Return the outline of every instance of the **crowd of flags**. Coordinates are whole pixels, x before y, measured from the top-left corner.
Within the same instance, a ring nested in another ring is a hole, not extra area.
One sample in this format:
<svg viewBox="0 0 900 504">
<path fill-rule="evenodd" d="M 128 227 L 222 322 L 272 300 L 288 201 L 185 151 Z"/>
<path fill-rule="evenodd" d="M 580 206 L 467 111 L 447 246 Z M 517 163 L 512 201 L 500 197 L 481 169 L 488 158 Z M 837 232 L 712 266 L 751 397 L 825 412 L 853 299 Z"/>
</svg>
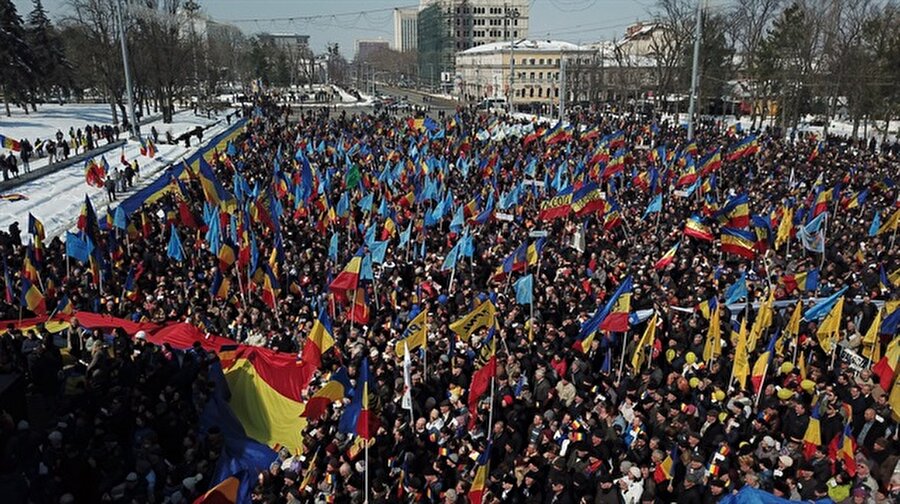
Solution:
<svg viewBox="0 0 900 504">
<path fill-rule="evenodd" d="M 254 293 L 277 315 L 281 296 L 295 288 L 285 274 L 281 216 L 304 219 L 327 239 L 329 260 L 339 268 L 328 273 L 327 291 L 340 306 L 320 307 L 299 359 L 311 375 L 322 366 L 322 356 L 336 347 L 333 320 L 363 326 L 370 318 L 368 285 L 377 286 L 373 267 L 386 261 L 389 246 L 398 255 L 425 257 L 425 234 L 449 219 L 448 252 L 442 256 L 441 271 L 453 273 L 477 253 L 476 232 L 489 221 L 520 216 L 528 203 L 536 206 L 538 222 L 594 217 L 607 230 L 629 234 L 629 222 L 618 201 L 624 188 L 646 193 L 647 206 L 641 218 L 659 217 L 674 198 L 696 198 L 698 210 L 686 220 L 653 268 L 662 271 L 674 263 L 685 239 L 717 244 L 720 252 L 751 261 L 772 248 L 797 246 L 824 254 L 828 222 L 838 210 L 863 209 L 870 201 L 868 189 L 842 195 L 840 185 L 828 187 L 819 179 L 809 194 L 759 209 L 745 192 L 720 196 L 715 179 L 724 162 L 734 163 L 761 150 L 756 135 L 745 135 L 729 145 L 715 145 L 703 151 L 694 143 L 677 147 L 662 145 L 648 150 L 649 166 L 638 168 L 621 129 L 605 135 L 597 128 L 580 132 L 562 123 L 521 136 L 524 145 L 539 141 L 566 154 L 554 157 L 529 154 L 509 168 L 501 166 L 502 150 L 488 141 L 502 125 L 469 125 L 478 131 L 461 133 L 462 119 L 455 115 L 445 125 L 428 118 L 411 123 L 404 146 L 387 156 L 383 166 L 374 165 L 372 149 L 362 141 L 313 139 L 300 143 L 294 153 L 275 155 L 271 184 L 249 183 L 240 170 L 240 146 L 231 143 L 214 157 L 234 172 L 230 191 L 204 157 L 181 168 L 160 190 L 173 195 L 174 205 L 167 203 L 160 228 L 167 236 L 166 256 L 175 262 L 186 262 L 194 251 L 184 248 L 182 233 L 195 233 L 221 266 L 209 284 L 210 296 L 223 301 Z M 737 331 L 731 382 L 759 395 L 773 362 L 798 336 L 801 322 L 818 321 L 817 340 L 825 352 L 834 349 L 843 314 L 846 286 L 805 309 L 799 300 L 786 327 L 772 328 L 773 292 L 761 303 L 751 328 L 744 316 Z M 144 211 L 113 210 L 102 226 L 87 196 L 74 231 L 66 234 L 66 257 L 87 265 L 98 288 L 109 279 L 129 240 L 149 237 L 153 216 Z M 370 362 L 363 360 L 354 386 L 344 368 L 322 377 L 321 386 L 305 401 L 304 418 L 321 418 L 334 401 L 349 401 L 338 424 L 341 431 L 370 440 L 378 417 L 370 413 Z M 482 332 L 475 371 L 467 391 L 472 423 L 478 421 L 479 401 L 492 392 L 496 373 L 497 311 L 494 291 L 475 298 L 464 316 L 450 323 L 451 336 L 467 342 Z M 615 278 L 616 288 L 581 325 L 574 348 L 588 353 L 597 337 L 622 337 L 638 323 L 632 310 L 633 278 Z M 516 303 L 533 309 L 541 257 L 550 237 L 524 239 L 494 267 L 491 287 L 512 286 Z M 897 327 L 900 316 L 896 303 L 882 309 L 865 339 L 874 368 L 900 416 L 900 387 L 895 387 L 900 348 L 895 341 L 882 356 L 875 353 L 877 336 Z M 698 310 L 709 322 L 702 359 L 708 361 L 722 355 L 722 310 L 750 298 L 745 273 L 721 293 L 699 304 Z M 29 232 L 32 236 L 21 277 L 19 305 L 37 314 L 47 314 L 45 291 L 40 279 L 43 225 L 30 215 Z M 425 355 L 430 327 L 426 309 L 411 313 L 393 351 L 407 365 L 412 355 Z M 635 370 L 650 362 L 657 353 L 659 316 L 654 310 L 629 361 Z M 811 268 L 783 274 L 779 284 L 810 299 L 820 290 L 820 271 Z M 476 173 L 486 181 L 481 192 L 460 200 L 445 182 L 455 170 L 464 176 Z M 900 209 L 874 209 L 869 235 L 895 234 L 900 223 Z M 470 500 L 480 502 L 490 461 L 490 445 L 478 460 Z M 110 165 L 103 159 L 85 162 L 85 177 L 89 184 L 101 186 Z M 203 215 L 194 215 L 185 182 L 196 181 L 203 193 Z M 451 141 L 459 155 L 454 161 L 428 150 L 430 141 Z M 137 300 L 139 272 L 131 269 L 124 283 L 124 296 Z M 852 438 L 847 432 L 835 445 L 836 455 L 845 458 L 855 450 Z M 668 455 L 653 477 L 670 479 L 677 452 Z M 886 272 L 882 266 L 882 283 L 891 289 L 900 285 L 900 271 Z M 6 302 L 15 302 L 10 274 L 4 260 Z M 334 166 L 325 169 L 309 161 L 314 155 L 331 157 Z M 823 446 L 812 421 L 804 443 Z M 53 312 L 67 314 L 74 308 L 63 294 Z M 587 142 L 584 156 L 570 156 L 572 142 Z M 823 154 L 825 147 L 820 141 L 808 158 L 812 163 Z M 156 147 L 147 139 L 140 153 L 153 158 Z M 272 249 L 262 250 L 259 229 L 264 230 Z M 365 222 L 353 222 L 354 208 L 362 210 Z M 403 211 L 414 208 L 418 217 L 404 221 Z"/>
</svg>

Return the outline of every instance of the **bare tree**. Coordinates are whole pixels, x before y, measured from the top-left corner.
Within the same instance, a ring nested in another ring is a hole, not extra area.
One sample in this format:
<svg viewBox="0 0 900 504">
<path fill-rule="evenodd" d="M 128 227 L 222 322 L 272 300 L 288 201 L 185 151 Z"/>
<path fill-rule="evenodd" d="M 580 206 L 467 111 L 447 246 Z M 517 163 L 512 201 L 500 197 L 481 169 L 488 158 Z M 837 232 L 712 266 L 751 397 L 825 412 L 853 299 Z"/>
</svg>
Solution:
<svg viewBox="0 0 900 504">
<path fill-rule="evenodd" d="M 765 37 L 766 33 L 780 10 L 782 0 L 745 0 L 736 3 L 733 9 L 729 14 L 733 20 L 733 39 L 737 53 L 740 57 L 741 65 L 740 69 L 748 83 L 747 89 L 750 95 L 751 111 L 751 127 L 756 127 L 757 111 L 757 101 L 768 99 L 771 87 L 766 80 L 762 78 L 760 70 L 759 53 L 760 46 Z"/>
<path fill-rule="evenodd" d="M 657 73 L 656 83 L 657 83 L 656 95 L 663 97 L 677 89 L 687 89 L 678 80 L 682 72 L 683 58 L 686 48 L 690 45 L 693 38 L 694 16 L 696 4 L 694 0 L 659 0 L 655 9 L 650 12 L 656 23 L 661 23 L 663 28 L 658 35 L 653 37 L 650 44 L 650 54 L 656 61 L 655 69 Z"/>
<path fill-rule="evenodd" d="M 94 88 L 110 103 L 113 122 L 117 124 L 119 109 L 125 118 L 123 98 L 124 81 L 121 63 L 117 45 L 118 41 L 115 19 L 114 6 L 112 0 L 69 0 L 70 14 L 63 19 L 63 36 L 69 58 L 77 72 L 76 77 L 82 89 Z"/>
</svg>

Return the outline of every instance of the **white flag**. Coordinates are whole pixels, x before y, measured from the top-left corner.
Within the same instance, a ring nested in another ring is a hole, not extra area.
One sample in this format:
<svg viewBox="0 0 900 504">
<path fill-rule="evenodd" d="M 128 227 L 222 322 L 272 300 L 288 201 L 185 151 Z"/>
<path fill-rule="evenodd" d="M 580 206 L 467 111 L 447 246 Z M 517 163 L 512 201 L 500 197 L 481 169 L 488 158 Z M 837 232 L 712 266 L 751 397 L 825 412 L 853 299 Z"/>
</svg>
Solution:
<svg viewBox="0 0 900 504">
<path fill-rule="evenodd" d="M 408 346 L 404 343 L 404 357 L 403 368 L 404 390 L 401 404 L 402 408 L 407 410 L 412 411 L 411 386 L 410 370 L 411 364 L 410 355 L 408 350 Z"/>
</svg>

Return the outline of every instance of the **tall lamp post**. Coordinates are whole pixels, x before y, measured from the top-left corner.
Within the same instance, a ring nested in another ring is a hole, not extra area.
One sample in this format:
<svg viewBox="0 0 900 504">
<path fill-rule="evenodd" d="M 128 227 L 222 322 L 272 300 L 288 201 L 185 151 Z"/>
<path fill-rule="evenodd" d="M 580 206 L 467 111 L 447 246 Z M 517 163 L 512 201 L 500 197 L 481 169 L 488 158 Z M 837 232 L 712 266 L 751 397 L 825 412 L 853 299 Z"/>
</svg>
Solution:
<svg viewBox="0 0 900 504">
<path fill-rule="evenodd" d="M 140 127 L 135 111 L 131 72 L 124 26 L 124 9 L 123 0 L 117 0 L 116 4 L 117 8 L 116 10 L 118 21 L 118 30 L 121 43 L 121 47 L 126 86 L 126 90 L 128 106 L 129 120 L 131 124 L 133 138 L 139 141 L 141 140 Z"/>
</svg>

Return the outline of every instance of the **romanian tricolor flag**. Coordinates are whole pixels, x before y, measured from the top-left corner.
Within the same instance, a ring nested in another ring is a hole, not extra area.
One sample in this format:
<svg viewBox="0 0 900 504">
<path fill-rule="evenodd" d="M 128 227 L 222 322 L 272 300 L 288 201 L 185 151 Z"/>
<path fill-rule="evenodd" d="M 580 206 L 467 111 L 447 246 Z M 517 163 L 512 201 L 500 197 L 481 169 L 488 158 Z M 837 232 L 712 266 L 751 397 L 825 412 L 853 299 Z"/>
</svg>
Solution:
<svg viewBox="0 0 900 504">
<path fill-rule="evenodd" d="M 633 282 L 630 274 L 619 286 L 607 304 L 607 314 L 601 322 L 598 329 L 613 332 L 624 332 L 628 330 L 629 324 L 630 304 L 633 287 Z"/>
<path fill-rule="evenodd" d="M 482 504 L 484 493 L 488 485 L 489 463 L 492 442 L 489 440 L 486 447 L 478 457 L 476 461 L 476 466 L 475 475 L 472 484 L 468 493 L 468 499 L 471 504 Z"/>
<path fill-rule="evenodd" d="M 900 226 L 900 209 L 897 209 L 876 231 L 876 236 L 892 231 L 896 229 Z"/>
<path fill-rule="evenodd" d="M 263 302 L 271 309 L 275 311 L 277 299 L 278 282 L 275 277 L 274 273 L 268 265 L 264 263 L 263 268 L 263 275 L 262 298 Z"/>
<path fill-rule="evenodd" d="M 693 184 L 698 180 L 699 176 L 696 170 L 696 166 L 694 162 L 692 157 L 690 157 L 685 170 L 678 179 L 676 183 L 676 188 L 684 187 Z"/>
<path fill-rule="evenodd" d="M 12 138 L 0 134 L 0 147 L 9 150 L 20 152 L 21 146 L 20 142 Z"/>
<path fill-rule="evenodd" d="M 714 236 L 709 227 L 703 223 L 700 217 L 694 215 L 687 219 L 684 229 L 684 234 L 694 238 L 706 241 L 714 241 Z"/>
<path fill-rule="evenodd" d="M 332 324 L 326 308 L 323 307 L 320 311 L 318 317 L 311 330 L 303 347 L 302 356 L 302 361 L 317 369 L 321 367 L 321 358 L 324 353 L 334 346 L 334 340 Z"/>
<path fill-rule="evenodd" d="M 888 345 L 883 356 L 872 368 L 873 373 L 879 377 L 879 385 L 886 393 L 891 391 L 891 388 L 894 383 L 895 376 L 897 376 L 898 365 L 900 365 L 900 338 L 895 337 Z"/>
<path fill-rule="evenodd" d="M 670 264 L 674 263 L 674 258 L 680 245 L 680 241 L 673 246 L 654 264 L 654 267 L 657 271 L 663 269 Z"/>
<path fill-rule="evenodd" d="M 199 161 L 199 166 L 197 172 L 206 200 L 210 203 L 219 207 L 229 213 L 233 212 L 236 208 L 236 198 L 228 192 L 218 179 L 210 166 L 202 156 Z"/>
<path fill-rule="evenodd" d="M 601 178 L 605 180 L 615 175 L 624 171 L 625 163 L 625 150 L 620 148 L 611 156 L 607 164 L 601 172 Z"/>
<path fill-rule="evenodd" d="M 210 289 L 210 295 L 217 299 L 227 299 L 230 288 L 230 280 L 224 276 L 219 270 L 214 277 Z"/>
<path fill-rule="evenodd" d="M 820 191 L 818 192 L 813 210 L 812 219 L 821 214 L 827 210 L 833 198 L 833 189 L 827 189 L 829 190 Z"/>
<path fill-rule="evenodd" d="M 745 137 L 736 144 L 734 146 L 727 157 L 727 161 L 735 161 L 759 151 L 758 142 L 756 135 L 750 135 Z"/>
<path fill-rule="evenodd" d="M 734 228 L 747 228 L 750 223 L 749 198 L 747 194 L 743 193 L 730 198 L 722 207 L 718 213 L 718 219 L 723 225 Z"/>
<path fill-rule="evenodd" d="M 68 296 L 64 294 L 59 300 L 55 309 L 54 308 L 54 313 L 58 315 L 61 314 L 66 315 L 70 315 L 74 313 L 74 306 Z"/>
<path fill-rule="evenodd" d="M 368 305 L 368 296 L 364 288 L 359 288 L 351 295 L 351 304 L 347 314 L 347 320 L 354 322 L 360 325 L 365 325 L 369 323 L 370 311 Z"/>
<path fill-rule="evenodd" d="M 44 296 L 37 287 L 31 281 L 26 278 L 22 278 L 21 295 L 20 304 L 37 315 L 46 315 L 46 302 Z"/>
<path fill-rule="evenodd" d="M 573 193 L 572 187 L 568 186 L 562 190 L 553 197 L 545 201 L 541 202 L 538 219 L 545 221 L 553 220 L 559 218 L 567 216 L 572 209 Z"/>
<path fill-rule="evenodd" d="M 623 223 L 619 205 L 616 200 L 610 200 L 611 202 L 609 208 L 604 217 L 603 228 L 606 230 L 611 230 Z"/>
<path fill-rule="evenodd" d="M 369 366 L 368 357 L 364 357 L 359 368 L 359 373 L 355 390 L 352 399 L 341 416 L 339 423 L 339 430 L 342 432 L 356 435 L 366 440 L 371 439 L 373 433 L 371 427 L 369 404 Z"/>
<path fill-rule="evenodd" d="M 709 174 L 715 172 L 720 168 L 722 163 L 721 154 L 721 148 L 717 147 L 714 151 L 705 155 L 700 161 L 700 176 L 705 177 Z"/>
<path fill-rule="evenodd" d="M 803 439 L 803 452 L 806 459 L 810 459 L 817 449 L 822 445 L 820 425 L 820 404 L 816 403 L 812 409 L 806 430 Z"/>
<path fill-rule="evenodd" d="M 824 149 L 824 141 L 819 141 L 814 147 L 808 158 L 808 162 L 811 162 L 818 158 Z"/>
<path fill-rule="evenodd" d="M 562 126 L 562 121 L 560 119 L 556 125 L 545 133 L 544 137 L 545 145 L 550 146 L 561 142 L 565 142 L 571 139 L 571 134 L 568 129 Z"/>
<path fill-rule="evenodd" d="M 722 251 L 750 259 L 755 258 L 754 241 L 754 237 L 750 232 L 745 230 L 727 227 L 721 228 L 721 247 Z"/>
<path fill-rule="evenodd" d="M 674 443 L 672 450 L 669 452 L 664 460 L 658 464 L 654 471 L 653 477 L 658 486 L 661 483 L 672 479 L 674 475 L 675 460 L 678 460 L 678 445 Z"/>
<path fill-rule="evenodd" d="M 342 367 L 332 374 L 329 381 L 327 382 L 308 399 L 302 416 L 312 420 L 320 419 L 326 412 L 328 406 L 345 398 L 347 394 L 352 388 L 346 369 Z"/>
<path fill-rule="evenodd" d="M 348 300 L 347 291 L 355 291 L 359 283 L 359 277 L 364 251 L 361 246 L 356 253 L 341 272 L 336 276 L 329 286 L 329 290 L 334 294 L 336 298 L 345 302 Z"/>
<path fill-rule="evenodd" d="M 580 329 L 579 334 L 572 348 L 585 353 L 589 350 L 592 342 L 595 338 L 597 331 L 601 330 L 601 326 L 616 307 L 620 310 L 615 319 L 608 323 L 607 328 L 611 325 L 621 328 L 622 324 L 621 309 L 630 310 L 630 298 L 633 285 L 630 274 L 619 286 L 611 298 L 603 306 L 599 306 L 596 312 L 587 320 L 582 323 Z M 622 331 L 627 330 L 628 319 L 627 310 L 624 319 L 625 329 L 609 329 L 616 331 Z M 620 300 L 624 293 L 628 293 L 626 297 L 620 305 Z M 625 303 L 629 304 L 626 308 Z"/>
<path fill-rule="evenodd" d="M 223 241 L 220 245 L 217 255 L 219 262 L 219 266 L 220 270 L 224 271 L 234 263 L 236 259 L 235 250 L 233 246 L 228 243 Z"/>
<path fill-rule="evenodd" d="M 785 286 L 788 293 L 798 290 L 802 292 L 807 292 L 814 291 L 818 288 L 819 278 L 819 270 L 814 268 L 803 272 L 789 275 L 785 275 L 781 277 L 781 281 Z"/>
<path fill-rule="evenodd" d="M 837 435 L 829 444 L 829 458 L 834 464 L 838 461 L 842 462 L 844 468 L 851 477 L 855 477 L 857 472 L 857 466 L 855 458 L 855 454 L 857 447 L 857 443 L 852 434 L 852 428 L 851 423 L 846 423 L 842 432 Z"/>
</svg>

